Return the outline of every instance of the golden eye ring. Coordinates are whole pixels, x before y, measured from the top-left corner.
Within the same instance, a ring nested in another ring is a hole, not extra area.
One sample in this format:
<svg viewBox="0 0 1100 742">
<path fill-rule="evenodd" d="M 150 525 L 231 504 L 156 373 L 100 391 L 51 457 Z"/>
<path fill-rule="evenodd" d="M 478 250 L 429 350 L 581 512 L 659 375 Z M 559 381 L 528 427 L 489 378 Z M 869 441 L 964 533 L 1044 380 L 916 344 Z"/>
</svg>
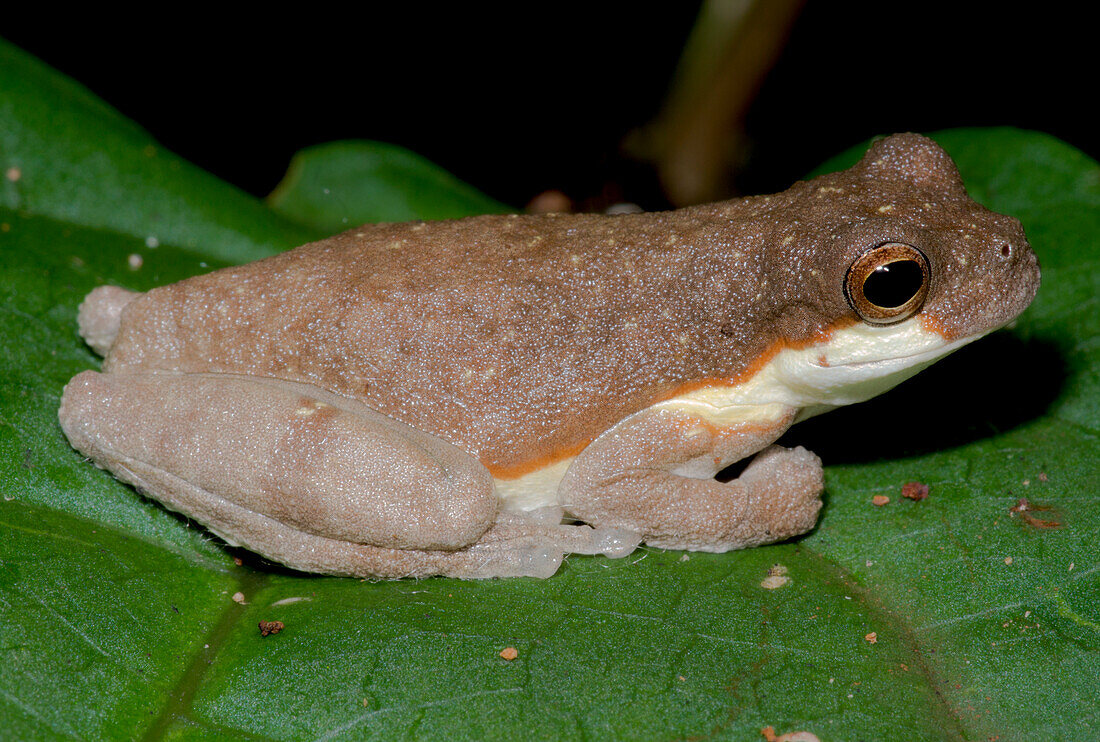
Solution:
<svg viewBox="0 0 1100 742">
<path fill-rule="evenodd" d="M 847 301 L 863 320 L 872 324 L 890 324 L 910 317 L 920 309 L 928 293 L 931 275 L 927 257 L 918 249 L 905 243 L 887 242 L 868 249 L 853 262 L 845 277 L 844 288 Z"/>
</svg>

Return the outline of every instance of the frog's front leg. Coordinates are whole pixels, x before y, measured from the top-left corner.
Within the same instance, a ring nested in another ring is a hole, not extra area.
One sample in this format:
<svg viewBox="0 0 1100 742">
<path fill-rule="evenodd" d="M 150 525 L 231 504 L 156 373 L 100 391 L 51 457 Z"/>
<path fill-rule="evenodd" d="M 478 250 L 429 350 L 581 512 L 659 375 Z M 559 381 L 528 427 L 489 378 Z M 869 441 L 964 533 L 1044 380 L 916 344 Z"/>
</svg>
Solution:
<svg viewBox="0 0 1100 742">
<path fill-rule="evenodd" d="M 720 552 L 782 540 L 808 531 L 816 521 L 823 485 L 821 460 L 803 448 L 787 449 L 771 444 L 793 423 L 797 411 L 787 408 L 746 419 L 706 419 L 688 409 L 668 405 L 651 408 L 626 419 L 588 446 L 573 462 L 559 486 L 567 512 L 594 526 L 635 530 L 647 544 L 661 547 Z M 713 478 L 724 466 L 759 452 L 739 478 L 725 484 Z"/>
<path fill-rule="evenodd" d="M 492 477 L 482 464 L 455 446 L 349 400 L 306 384 L 225 374 L 189 374 L 124 370 L 105 374 L 85 372 L 74 378 L 64 391 L 60 421 L 72 444 L 96 462 L 165 504 L 194 518 L 231 543 L 243 545 L 269 558 L 300 569 L 337 574 L 392 577 L 438 574 L 469 577 L 552 574 L 566 551 L 613 551 L 606 531 L 564 526 L 530 517 L 500 515 Z"/>
</svg>

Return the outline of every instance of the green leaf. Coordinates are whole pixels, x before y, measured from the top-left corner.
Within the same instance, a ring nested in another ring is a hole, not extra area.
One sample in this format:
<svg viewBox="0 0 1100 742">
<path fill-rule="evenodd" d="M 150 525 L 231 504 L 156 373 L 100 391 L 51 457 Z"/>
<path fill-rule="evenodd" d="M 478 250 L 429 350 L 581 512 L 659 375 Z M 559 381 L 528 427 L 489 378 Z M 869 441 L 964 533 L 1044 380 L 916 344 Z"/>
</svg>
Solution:
<svg viewBox="0 0 1100 742">
<path fill-rule="evenodd" d="M 394 145 L 365 141 L 340 141 L 308 148 L 295 156 L 285 177 L 268 199 L 271 207 L 290 219 L 328 233 L 335 233 L 366 222 L 447 219 L 482 213 L 505 213 L 509 208 L 486 196 L 418 155 Z"/>
<path fill-rule="evenodd" d="M 1097 225 L 1100 166 L 1046 135 L 1012 130 L 956 130 L 935 135 L 957 159 L 969 188 L 990 207 L 1021 216 L 1044 265 L 1044 287 L 1016 327 L 968 348 L 878 400 L 803 423 L 789 437 L 818 451 L 827 463 L 826 506 L 818 529 L 796 542 L 721 555 L 642 550 L 622 561 L 573 556 L 551 580 L 365 582 L 297 574 L 228 549 L 189 522 L 139 496 L 71 451 L 55 420 L 60 391 L 71 375 L 98 363 L 75 332 L 75 309 L 86 291 L 106 281 L 141 290 L 219 266 L 284 247 L 294 232 L 284 217 L 175 159 L 87 92 L 7 46 L 0 48 L 0 175 L 20 167 L 20 178 L 0 180 L 0 344 L 0 735 L 16 739 L 356 739 L 363 738 L 756 739 L 762 727 L 812 731 L 822 739 L 1085 739 L 1095 737 L 1100 616 L 1098 422 L 1100 331 Z M 1060 528 L 1039 528 L 1008 510 L 1021 495 L 1053 510 L 1025 514 L 1061 521 Z M 912 479 L 930 484 L 930 497 L 919 503 L 900 498 L 900 485 Z M 792 583 L 772 591 L 759 584 L 774 563 L 785 565 Z M 366 189 L 399 190 L 401 180 L 367 179 Z M 260 620 L 280 620 L 285 630 L 261 638 Z M 869 504 L 876 493 L 893 498 L 885 508 Z M 511 663 L 498 656 L 509 645 L 520 653 Z"/>
<path fill-rule="evenodd" d="M 0 145 L 5 177 L 0 182 L 0 205 L 23 213 L 41 215 L 67 224 L 104 229 L 138 238 L 152 246 L 170 243 L 202 256 L 237 261 L 258 259 L 317 237 L 317 233 L 276 217 L 260 202 L 165 151 L 142 130 L 75 83 L 0 39 Z"/>
</svg>

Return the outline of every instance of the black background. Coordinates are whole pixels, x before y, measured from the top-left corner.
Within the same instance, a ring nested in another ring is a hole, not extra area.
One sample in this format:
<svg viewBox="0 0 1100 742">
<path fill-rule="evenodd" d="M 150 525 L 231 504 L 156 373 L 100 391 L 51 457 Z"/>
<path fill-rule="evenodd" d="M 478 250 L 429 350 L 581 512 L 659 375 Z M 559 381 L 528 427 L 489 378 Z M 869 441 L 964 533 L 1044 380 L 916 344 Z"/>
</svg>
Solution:
<svg viewBox="0 0 1100 742">
<path fill-rule="evenodd" d="M 266 14 L 232 19 L 203 14 L 119 19 L 60 17 L 54 22 L 7 20 L 0 34 L 81 82 L 150 131 L 166 147 L 249 192 L 263 196 L 277 184 L 293 152 L 307 145 L 340 138 L 379 139 L 412 148 L 501 200 L 519 206 L 544 189 L 558 188 L 581 200 L 612 183 L 647 208 L 664 207 L 651 170 L 622 156 L 621 140 L 658 111 L 699 4 L 678 1 L 661 5 L 625 4 L 480 6 L 382 5 L 354 12 L 285 16 Z M 748 114 L 749 155 L 734 184 L 744 193 L 781 189 L 830 155 L 875 134 L 974 125 L 1012 125 L 1048 131 L 1095 156 L 1100 155 L 1093 103 L 1097 87 L 1096 41 L 1090 23 L 1055 4 L 1028 4 L 1007 12 L 1001 4 L 841 2 L 809 0 Z"/>
</svg>

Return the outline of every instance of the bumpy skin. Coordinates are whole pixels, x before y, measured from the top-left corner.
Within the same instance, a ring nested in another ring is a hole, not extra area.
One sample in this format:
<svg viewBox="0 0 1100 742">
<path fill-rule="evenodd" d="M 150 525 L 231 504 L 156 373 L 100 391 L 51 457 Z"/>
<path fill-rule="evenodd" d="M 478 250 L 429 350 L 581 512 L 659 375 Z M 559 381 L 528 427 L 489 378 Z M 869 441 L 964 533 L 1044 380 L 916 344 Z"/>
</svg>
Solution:
<svg viewBox="0 0 1100 742">
<path fill-rule="evenodd" d="M 389 576 L 436 573 L 475 576 L 552 572 L 566 550 L 623 554 L 641 538 L 654 545 L 721 550 L 790 537 L 813 527 L 821 488 L 820 464 L 809 452 L 767 449 L 738 481 L 725 486 L 707 478 L 717 468 L 766 448 L 792 423 L 798 409 L 762 424 L 731 425 L 701 438 L 682 434 L 700 421 L 651 407 L 693 388 L 742 380 L 780 347 L 806 347 L 860 321 L 841 291 L 846 270 L 869 245 L 895 240 L 918 246 L 929 259 L 933 280 L 920 317 L 925 327 L 950 341 L 997 327 L 1027 307 L 1038 285 L 1038 268 L 1017 221 L 982 208 L 967 196 L 951 159 L 931 141 L 914 134 L 878 141 L 855 168 L 797 184 L 784 193 L 657 213 L 622 215 L 486 216 L 447 222 L 368 225 L 266 260 L 199 276 L 137 296 L 105 287 L 92 293 L 80 313 L 85 338 L 106 356 L 102 375 L 80 374 L 66 390 L 60 421 L 73 444 L 112 471 L 226 536 L 292 566 L 330 572 Z M 500 516 L 491 485 L 574 456 L 556 503 L 599 529 L 592 531 L 514 515 Z M 260 517 L 200 514 L 192 501 L 224 501 Z M 254 439 L 264 448 L 246 461 L 226 462 Z M 469 568 L 470 554 L 495 543 L 485 567 Z M 306 533 L 325 541 L 287 549 L 277 545 Z M 304 411 L 319 401 L 335 411 L 323 421 Z M 173 485 L 134 472 L 136 461 Z M 336 555 L 318 560 L 301 556 L 328 549 Z M 187 468 L 205 455 L 205 475 Z M 499 538 L 498 524 L 507 521 L 513 530 Z M 313 431 L 297 432 L 308 417 Z"/>
</svg>

